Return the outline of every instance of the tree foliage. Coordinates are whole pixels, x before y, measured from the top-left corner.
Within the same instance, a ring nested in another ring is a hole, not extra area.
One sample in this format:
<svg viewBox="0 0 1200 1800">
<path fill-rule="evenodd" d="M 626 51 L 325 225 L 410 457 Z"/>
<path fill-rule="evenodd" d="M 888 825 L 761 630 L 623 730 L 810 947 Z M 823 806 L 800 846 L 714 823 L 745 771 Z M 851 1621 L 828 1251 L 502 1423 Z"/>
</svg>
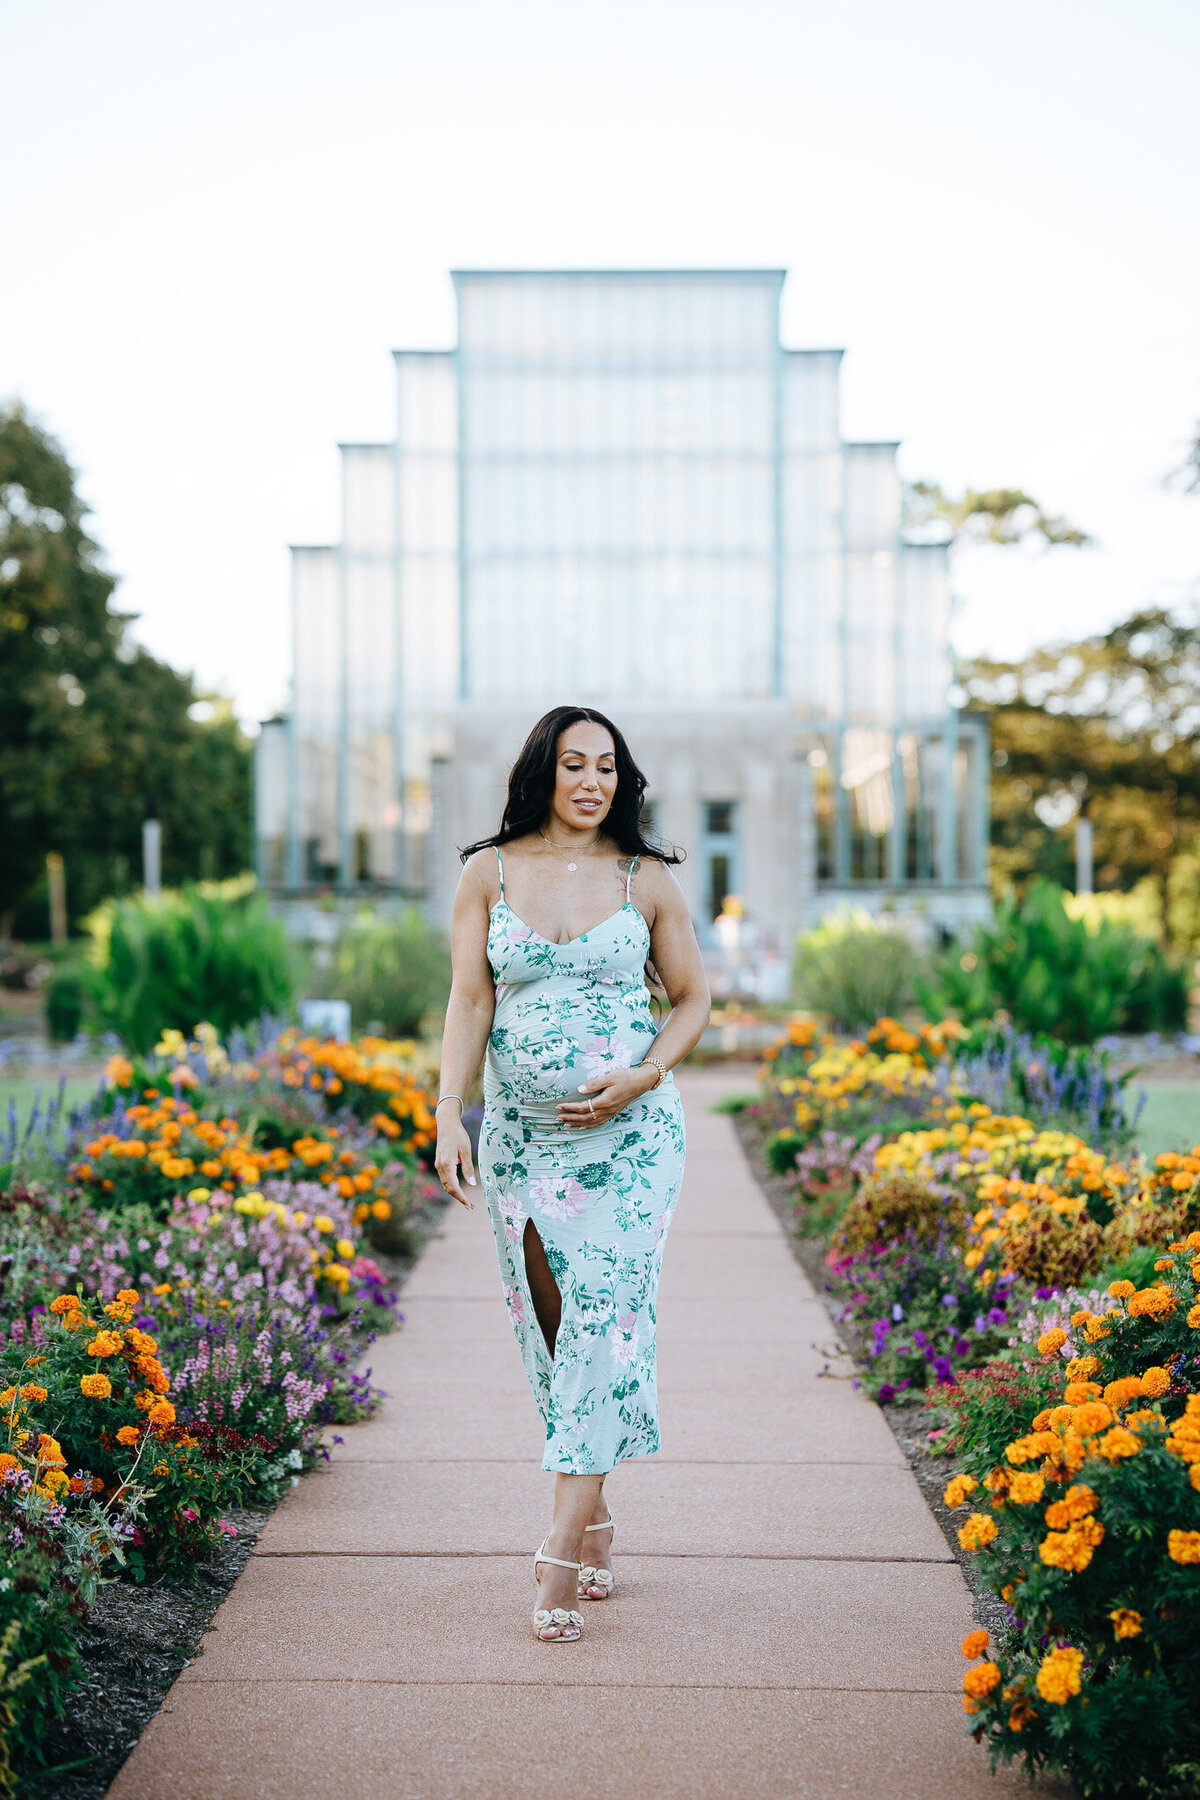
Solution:
<svg viewBox="0 0 1200 1800">
<path fill-rule="evenodd" d="M 1060 516 L 1050 514 L 1035 500 L 1021 489 L 966 490 L 959 497 L 948 495 L 938 484 L 920 481 L 909 485 L 906 496 L 907 525 L 917 529 L 939 523 L 954 540 L 975 540 L 1008 547 L 1038 537 L 1048 546 L 1081 547 L 1091 542 L 1090 536 Z"/>
<path fill-rule="evenodd" d="M 1104 633 L 1077 642 L 1044 648 L 1015 663 L 978 658 L 963 665 L 959 677 L 974 705 L 989 712 L 993 750 L 992 868 L 996 885 L 1023 888 L 1038 874 L 1070 885 L 1074 863 L 1069 831 L 1081 806 L 1093 824 L 1098 888 L 1127 891 L 1148 878 L 1156 884 L 1163 936 L 1180 936 L 1171 885 L 1182 858 L 1194 856 L 1200 844 L 1200 626 L 1158 609 L 1142 609 Z"/>
<path fill-rule="evenodd" d="M 45 907 L 38 903 L 48 851 L 64 855 L 70 912 L 76 919 L 109 893 L 128 887 L 140 869 L 142 820 L 154 810 L 163 822 L 164 880 L 227 876 L 245 869 L 250 855 L 250 750 L 227 705 L 218 703 L 209 722 L 188 715 L 200 697 L 191 679 L 152 657 L 127 637 L 131 618 L 111 606 L 116 582 L 84 527 L 87 510 L 76 491 L 74 472 L 58 444 L 18 405 L 0 412 L 0 842 L 0 933 L 15 920 L 30 935 L 45 935 Z"/>
</svg>

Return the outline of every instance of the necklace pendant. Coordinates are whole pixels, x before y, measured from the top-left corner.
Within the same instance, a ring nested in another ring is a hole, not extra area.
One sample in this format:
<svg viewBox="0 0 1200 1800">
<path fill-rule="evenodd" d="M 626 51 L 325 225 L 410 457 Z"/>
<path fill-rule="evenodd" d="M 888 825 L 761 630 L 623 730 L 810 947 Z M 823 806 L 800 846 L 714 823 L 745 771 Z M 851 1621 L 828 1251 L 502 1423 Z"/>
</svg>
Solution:
<svg viewBox="0 0 1200 1800">
<path fill-rule="evenodd" d="M 578 864 L 572 861 L 573 862 L 568 862 L 566 866 L 569 871 L 576 871 Z"/>
</svg>

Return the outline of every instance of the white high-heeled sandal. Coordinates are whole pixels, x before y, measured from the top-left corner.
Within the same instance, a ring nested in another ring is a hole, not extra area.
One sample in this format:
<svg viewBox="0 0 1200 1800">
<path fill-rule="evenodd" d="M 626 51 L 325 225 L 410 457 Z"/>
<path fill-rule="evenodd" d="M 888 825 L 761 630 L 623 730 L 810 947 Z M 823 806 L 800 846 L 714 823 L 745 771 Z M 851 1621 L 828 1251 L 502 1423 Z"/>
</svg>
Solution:
<svg viewBox="0 0 1200 1800">
<path fill-rule="evenodd" d="M 607 1568 L 582 1565 L 579 1570 L 578 1599 L 592 1601 L 609 1598 L 615 1589 L 615 1578 L 612 1572 Z M 610 1540 L 610 1553 L 615 1535 L 615 1522 L 609 1508 L 609 1516 L 605 1521 L 585 1527 L 585 1532 L 611 1529 L 613 1536 Z M 584 1592 L 585 1588 L 591 1586 L 601 1587 L 604 1591 L 603 1597 Z"/>
<path fill-rule="evenodd" d="M 582 1636 L 583 1617 L 578 1611 L 559 1608 L 537 1609 L 532 1616 L 533 1632 L 536 1640 L 543 1643 L 557 1643 L 577 1641 Z M 580 1571 L 580 1563 L 552 1557 L 546 1554 L 547 1535 L 534 1560 L 535 1583 L 538 1581 L 538 1568 L 542 1563 Z M 552 1626 L 560 1633 L 557 1637 L 544 1637 L 541 1633 Z"/>
</svg>

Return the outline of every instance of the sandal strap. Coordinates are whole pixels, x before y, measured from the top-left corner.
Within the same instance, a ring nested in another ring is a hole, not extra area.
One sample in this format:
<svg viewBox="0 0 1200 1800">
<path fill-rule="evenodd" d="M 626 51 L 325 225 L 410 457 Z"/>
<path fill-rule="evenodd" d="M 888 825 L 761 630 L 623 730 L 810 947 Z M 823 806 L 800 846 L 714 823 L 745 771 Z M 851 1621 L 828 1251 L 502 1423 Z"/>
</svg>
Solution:
<svg viewBox="0 0 1200 1800">
<path fill-rule="evenodd" d="M 584 1529 L 585 1533 L 590 1531 L 607 1530 L 612 1530 L 615 1536 L 615 1521 L 610 1512 L 609 1518 L 600 1523 L 587 1526 Z"/>
<path fill-rule="evenodd" d="M 549 1538 L 543 1540 L 543 1544 L 535 1556 L 535 1572 L 538 1565 L 543 1563 L 570 1569 L 578 1570 L 580 1566 L 577 1561 L 570 1561 L 549 1556 L 545 1552 L 545 1546 Z"/>
</svg>

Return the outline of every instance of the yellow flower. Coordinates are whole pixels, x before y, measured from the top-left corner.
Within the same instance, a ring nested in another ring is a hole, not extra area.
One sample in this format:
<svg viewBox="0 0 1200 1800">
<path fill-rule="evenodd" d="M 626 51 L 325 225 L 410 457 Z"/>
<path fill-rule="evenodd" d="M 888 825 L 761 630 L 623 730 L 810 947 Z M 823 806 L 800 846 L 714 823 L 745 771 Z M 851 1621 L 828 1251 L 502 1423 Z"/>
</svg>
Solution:
<svg viewBox="0 0 1200 1800">
<path fill-rule="evenodd" d="M 163 1282 L 155 1285 L 153 1292 L 156 1297 L 162 1297 L 169 1294 L 173 1291 L 171 1283 Z"/>
<path fill-rule="evenodd" d="M 70 1480 L 64 1468 L 48 1468 L 41 1477 L 41 1489 L 52 1497 L 56 1497 L 64 1488 L 69 1488 Z"/>
<path fill-rule="evenodd" d="M 1042 1660 L 1036 1680 L 1037 1690 L 1045 1701 L 1061 1705 L 1080 1692 L 1083 1657 L 1079 1650 L 1069 1646 L 1052 1649 Z"/>
<path fill-rule="evenodd" d="M 962 1642 L 961 1649 L 963 1656 L 969 1659 L 974 1659 L 982 1655 L 989 1642 L 989 1634 L 985 1629 L 979 1628 L 969 1633 Z"/>
<path fill-rule="evenodd" d="M 332 1233 L 334 1226 L 332 1219 L 325 1215 L 317 1215 L 313 1221 L 315 1227 L 318 1232 L 324 1234 Z"/>
<path fill-rule="evenodd" d="M 1200 1302 L 1190 1307 L 1187 1317 L 1187 1325 L 1193 1329 L 1200 1329 Z"/>
<path fill-rule="evenodd" d="M 100 1372 L 81 1376 L 80 1381 L 81 1391 L 85 1397 L 103 1399 L 108 1398 L 112 1392 L 112 1384 L 108 1377 Z"/>
<path fill-rule="evenodd" d="M 978 1484 L 975 1478 L 966 1474 L 959 1474 L 952 1478 L 944 1491 L 943 1500 L 947 1507 L 956 1508 L 964 1503 L 968 1496 L 977 1489 Z"/>
<path fill-rule="evenodd" d="M 1119 1608 L 1110 1612 L 1109 1616 L 1113 1623 L 1115 1636 L 1120 1639 L 1133 1637 L 1141 1633 L 1143 1624 L 1142 1616 L 1137 1610 Z"/>
<path fill-rule="evenodd" d="M 1169 1531 L 1168 1550 L 1170 1559 L 1180 1564 L 1200 1564 L 1200 1531 L 1176 1530 Z"/>
<path fill-rule="evenodd" d="M 1045 1487 L 1045 1477 L 1039 1473 L 1017 1472 L 1011 1479 L 1008 1486 L 1007 1498 L 1015 1504 L 1022 1505 L 1035 1503 L 1042 1498 Z"/>
<path fill-rule="evenodd" d="M 978 1551 L 994 1540 L 998 1534 L 998 1529 L 994 1520 L 980 1513 L 972 1513 L 958 1532 L 958 1539 L 963 1549 L 972 1552 Z"/>
<path fill-rule="evenodd" d="M 1037 1348 L 1040 1355 L 1049 1356 L 1056 1354 L 1067 1341 L 1067 1333 L 1060 1328 L 1056 1327 L 1043 1333 L 1037 1341 Z"/>
<path fill-rule="evenodd" d="M 1066 1375 L 1069 1382 L 1088 1381 L 1099 1372 L 1101 1366 L 1098 1358 L 1094 1356 L 1075 1357 L 1067 1364 Z"/>
<path fill-rule="evenodd" d="M 355 1256 L 355 1246 L 350 1240 L 343 1238 L 338 1240 L 336 1247 L 338 1255 L 344 1260 L 349 1261 Z"/>
</svg>

